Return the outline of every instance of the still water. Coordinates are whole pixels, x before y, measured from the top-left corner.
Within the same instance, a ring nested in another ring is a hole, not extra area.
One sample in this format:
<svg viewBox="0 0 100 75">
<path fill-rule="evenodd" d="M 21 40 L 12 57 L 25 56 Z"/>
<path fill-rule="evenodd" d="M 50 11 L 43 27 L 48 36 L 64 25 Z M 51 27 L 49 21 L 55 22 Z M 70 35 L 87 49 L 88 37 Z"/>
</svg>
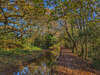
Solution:
<svg viewBox="0 0 100 75">
<path fill-rule="evenodd" d="M 34 54 L 32 55 L 25 55 L 17 56 L 19 55 L 11 56 L 1 56 L 0 59 L 0 75 L 52 75 L 50 74 L 51 70 L 52 67 L 56 57 L 51 53 L 49 52 L 44 52 L 40 54 L 38 54 L 34 52 Z"/>
</svg>

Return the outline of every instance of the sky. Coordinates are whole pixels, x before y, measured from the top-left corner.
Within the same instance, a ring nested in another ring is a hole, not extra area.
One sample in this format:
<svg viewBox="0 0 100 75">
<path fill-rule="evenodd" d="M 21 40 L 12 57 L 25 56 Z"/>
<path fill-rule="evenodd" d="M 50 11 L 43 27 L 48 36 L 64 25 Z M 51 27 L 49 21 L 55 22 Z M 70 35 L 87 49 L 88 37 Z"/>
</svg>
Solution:
<svg viewBox="0 0 100 75">
<path fill-rule="evenodd" d="M 54 5 L 50 6 L 47 5 L 47 1 L 50 1 L 48 0 L 44 0 L 44 7 L 51 9 L 51 10 L 55 8 L 55 6 Z M 93 18 L 94 20 L 96 16 L 97 16 L 95 11 L 94 13 L 93 11 Z M 91 19 L 91 17 L 88 17 L 88 21 L 92 20 Z M 61 0 L 63 1 L 65 0 Z M 95 6 L 95 8 L 96 8 L 96 7 Z M 100 0 L 99 0 L 99 1 L 100 1 Z"/>
<path fill-rule="evenodd" d="M 48 0 L 44 0 L 44 7 L 46 8 L 53 9 L 55 7 L 53 6 L 48 6 L 47 3 Z"/>
</svg>

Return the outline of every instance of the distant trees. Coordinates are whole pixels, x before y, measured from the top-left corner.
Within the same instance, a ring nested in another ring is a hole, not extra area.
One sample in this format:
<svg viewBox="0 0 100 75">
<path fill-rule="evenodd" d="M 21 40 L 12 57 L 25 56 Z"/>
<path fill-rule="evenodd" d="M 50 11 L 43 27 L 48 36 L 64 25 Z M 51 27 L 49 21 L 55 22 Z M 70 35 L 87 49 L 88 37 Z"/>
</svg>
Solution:
<svg viewBox="0 0 100 75">
<path fill-rule="evenodd" d="M 0 36 L 1 34 L 0 39 L 3 40 L 12 40 L 14 43 L 14 41 L 18 41 L 23 43 L 23 39 L 24 41 L 26 37 L 27 40 L 31 40 L 31 41 L 26 41 L 30 43 L 31 43 L 32 40 L 33 39 L 37 36 L 35 34 L 36 32 L 37 34 L 38 28 L 38 24 L 39 26 L 42 22 L 43 24 L 44 19 L 47 19 L 44 16 L 45 12 L 43 0 L 35 1 L 37 0 L 31 1 L 33 0 L 27 1 L 23 0 L 17 1 L 7 1 L 9 0 L 5 1 L 1 0 L 0 3 Z M 0 42 L 3 46 L 4 41 Z M 33 37 L 33 36 L 35 35 L 35 37 Z M 34 38 L 30 38 L 32 37 Z M 7 43 L 6 41 L 5 43 Z M 5 38 L 7 39 L 4 39 Z"/>
<path fill-rule="evenodd" d="M 1 40 L 8 40 L 13 38 L 15 41 L 18 40 L 22 43 L 26 43 L 28 45 L 32 45 L 32 44 L 40 47 L 43 46 L 44 48 L 48 48 L 54 44 L 55 44 L 55 39 L 57 43 L 63 41 L 66 45 L 65 46 L 72 48 L 72 52 L 76 53 L 83 58 L 93 57 L 98 58 L 99 58 L 98 56 L 100 52 L 99 50 L 100 46 L 100 19 L 100 1 L 98 0 L 53 0 L 55 1 L 50 0 L 46 0 L 45 2 L 46 6 L 44 6 L 44 1 L 42 0 L 35 0 L 23 1 L 25 0 L 17 1 L 12 1 L 14 2 L 8 1 L 3 1 L 1 0 L 0 5 L 0 34 L 1 36 L 0 36 Z M 49 8 L 53 7 L 52 8 L 52 9 Z"/>
<path fill-rule="evenodd" d="M 65 36 L 63 36 L 68 42 L 71 46 L 72 50 L 72 52 L 76 53 L 83 58 L 85 58 L 85 59 L 89 57 L 90 56 L 92 56 L 96 57 L 100 51 L 96 48 L 99 48 L 100 47 L 99 42 L 100 44 L 100 40 L 99 40 L 100 36 L 96 34 L 100 34 L 100 30 L 99 32 L 100 26 L 99 27 L 100 23 L 98 12 L 99 14 L 100 12 L 100 6 L 98 6 L 100 2 L 99 0 L 70 0 L 66 1 L 66 0 L 63 1 L 59 0 L 60 1 L 56 0 L 54 2 L 49 0 L 48 1 L 48 2 L 49 7 L 50 5 L 55 7 L 52 12 L 51 15 L 52 15 L 52 19 L 57 21 L 58 19 L 62 20 L 64 27 L 64 28 L 66 31 L 66 32 Z M 67 38 L 66 36 L 67 34 Z M 98 41 L 96 41 L 97 39 Z M 95 56 L 94 55 L 95 53 Z"/>
<path fill-rule="evenodd" d="M 50 19 L 53 18 L 50 15 L 51 10 L 50 12 L 50 10 L 44 7 L 44 1 L 42 0 L 36 1 L 38 0 L 32 0 L 24 1 L 26 0 L 14 1 L 5 1 L 1 0 L 0 3 L 0 36 L 1 34 L 0 39 L 3 40 L 7 40 L 9 44 L 10 41 L 8 40 L 12 40 L 12 42 L 17 43 L 17 42 L 23 45 L 25 44 L 25 45 L 30 46 L 36 41 L 34 40 L 39 38 L 38 37 L 42 36 L 40 35 L 46 34 L 44 38 L 41 37 L 42 42 L 46 41 L 45 42 L 45 46 L 47 40 L 51 40 L 52 39 L 47 37 L 49 37 L 49 31 L 51 35 L 56 34 L 57 30 L 57 22 L 56 22 Z M 4 46 L 3 42 L 4 43 L 8 43 L 4 41 L 2 41 L 0 42 L 2 46 L 7 47 L 6 45 Z M 49 42 L 46 44 L 49 45 Z M 45 39 L 44 41 L 42 40 Z M 38 43 L 37 41 L 36 43 Z M 4 39 L 5 38 L 7 39 Z"/>
<path fill-rule="evenodd" d="M 49 33 L 47 33 L 42 36 L 36 38 L 34 42 L 34 46 L 41 47 L 39 48 L 47 49 L 54 45 L 54 43 L 55 45 L 57 41 L 55 37 L 55 36 Z"/>
<path fill-rule="evenodd" d="M 34 24 L 38 23 L 37 20 L 38 18 L 38 21 L 40 17 L 44 15 L 45 11 L 44 13 L 43 6 L 43 1 L 41 4 L 38 2 L 40 1 L 36 2 L 38 1 L 33 2 L 35 1 L 26 1 L 22 0 L 18 1 L 3 1 L 1 0 L 0 5 L 0 24 L 2 24 L 2 26 L 0 26 L 1 29 L 5 28 L 4 29 L 8 32 L 14 32 L 18 33 L 18 31 L 21 38 L 23 35 L 24 34 L 30 33 L 32 32 L 32 28 Z M 39 5 L 40 4 L 40 6 L 37 7 L 36 3 L 37 4 Z M 41 6 L 41 10 L 40 8 Z"/>
</svg>

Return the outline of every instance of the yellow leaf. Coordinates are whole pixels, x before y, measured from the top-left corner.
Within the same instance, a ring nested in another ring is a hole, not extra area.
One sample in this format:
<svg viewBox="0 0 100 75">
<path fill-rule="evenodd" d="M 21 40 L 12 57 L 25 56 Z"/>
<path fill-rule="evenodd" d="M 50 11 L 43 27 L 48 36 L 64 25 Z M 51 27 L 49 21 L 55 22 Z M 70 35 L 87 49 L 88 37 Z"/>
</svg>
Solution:
<svg viewBox="0 0 100 75">
<path fill-rule="evenodd" d="M 0 17 L 2 17 L 2 14 L 0 14 Z"/>
</svg>

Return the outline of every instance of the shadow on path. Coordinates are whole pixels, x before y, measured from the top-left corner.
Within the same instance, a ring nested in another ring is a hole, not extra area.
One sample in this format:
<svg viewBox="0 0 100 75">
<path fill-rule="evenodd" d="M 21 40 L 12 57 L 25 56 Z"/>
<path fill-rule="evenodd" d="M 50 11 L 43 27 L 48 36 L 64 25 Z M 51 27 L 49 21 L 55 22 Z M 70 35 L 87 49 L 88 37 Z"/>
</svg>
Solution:
<svg viewBox="0 0 100 75">
<path fill-rule="evenodd" d="M 61 54 L 57 60 L 55 70 L 54 68 L 53 73 L 55 73 L 55 75 L 100 75 L 100 74 L 97 74 L 92 68 L 90 64 L 89 64 L 84 60 L 83 60 L 79 57 L 75 55 L 70 51 L 72 50 L 67 49 L 63 49 L 61 52 Z"/>
</svg>

